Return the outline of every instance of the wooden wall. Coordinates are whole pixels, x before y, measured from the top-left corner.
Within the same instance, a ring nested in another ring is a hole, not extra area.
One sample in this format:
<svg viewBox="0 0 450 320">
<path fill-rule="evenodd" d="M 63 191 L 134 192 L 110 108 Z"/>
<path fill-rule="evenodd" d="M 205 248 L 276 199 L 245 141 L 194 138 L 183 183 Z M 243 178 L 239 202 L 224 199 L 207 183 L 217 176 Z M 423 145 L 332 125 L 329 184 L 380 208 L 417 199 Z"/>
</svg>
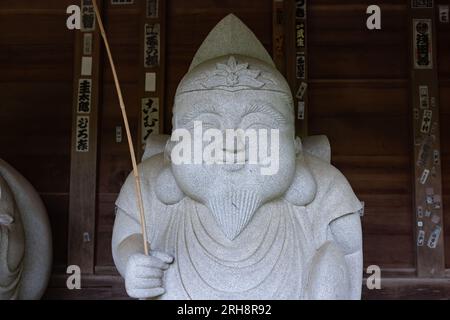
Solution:
<svg viewBox="0 0 450 320">
<path fill-rule="evenodd" d="M 65 265 L 67 256 L 67 227 L 70 161 L 70 153 L 73 59 L 74 34 L 69 32 L 65 26 L 65 14 L 67 6 L 74 2 L 70 0 L 51 0 L 31 1 L 1 0 L 0 5 L 0 56 L 0 157 L 11 164 L 31 182 L 41 195 L 49 212 L 54 240 L 54 265 Z"/>
<path fill-rule="evenodd" d="M 450 268 L 450 24 L 438 24 L 438 57 L 439 63 L 438 68 L 439 82 L 440 86 L 441 130 L 442 169 L 443 185 L 444 218 L 446 234 L 445 235 L 446 263 L 446 268 Z M 439 0 L 438 3 L 449 5 L 449 1 Z"/>
<path fill-rule="evenodd" d="M 415 277 L 414 216 L 413 209 L 412 116 L 410 87 L 409 40 L 411 35 L 408 14 L 409 1 L 382 0 L 376 2 L 382 9 L 382 31 L 368 31 L 365 26 L 367 6 L 375 2 L 369 0 L 313 0 L 308 6 L 309 94 L 309 134 L 327 134 L 332 144 L 333 162 L 347 176 L 359 197 L 366 203 L 366 214 L 363 220 L 365 265 L 378 264 L 391 276 Z M 115 128 L 122 125 L 110 67 L 105 58 L 102 67 L 102 94 L 100 107 L 95 252 L 95 274 L 88 277 L 84 285 L 91 289 L 69 294 L 64 287 L 64 268 L 67 263 L 68 197 L 69 193 L 72 92 L 74 52 L 74 33 L 65 27 L 67 6 L 76 2 L 71 0 L 2 0 L 0 4 L 0 29 L 9 31 L 0 33 L 0 156 L 19 170 L 39 191 L 48 209 L 54 234 L 55 258 L 55 273 L 47 298 L 70 297 L 115 298 L 124 296 L 122 283 L 113 266 L 110 244 L 114 217 L 114 203 L 121 186 L 131 169 L 127 144 L 115 142 Z M 166 134 L 170 132 L 173 97 L 178 83 L 187 70 L 195 52 L 211 28 L 223 17 L 232 11 L 249 26 L 270 52 L 272 47 L 272 0 L 194 0 L 190 1 L 168 0 L 166 18 L 167 30 L 165 100 L 163 121 Z M 140 12 L 137 5 L 114 6 L 105 0 L 103 15 L 123 89 L 133 135 L 137 137 L 139 112 Z M 442 155 L 446 233 L 446 264 L 450 269 L 450 129 L 450 25 L 438 24 L 438 47 L 442 132 Z M 366 292 L 365 297 L 381 297 L 411 296 L 411 283 L 401 291 L 395 282 L 382 293 Z M 427 290 L 431 292 L 437 286 L 429 285 Z"/>
<path fill-rule="evenodd" d="M 360 199 L 366 203 L 366 210 L 363 223 L 365 265 L 376 264 L 383 268 L 414 268 L 414 246 L 412 218 L 413 202 L 411 155 L 412 155 L 411 112 L 409 105 L 409 29 L 407 11 L 407 1 L 378 1 L 382 9 L 382 31 L 369 31 L 365 24 L 365 10 L 373 1 L 350 0 L 343 4 L 328 0 L 310 1 L 309 12 L 309 60 L 310 94 L 309 124 L 310 134 L 326 134 L 331 141 L 333 156 L 332 162 L 345 174 Z"/>
</svg>

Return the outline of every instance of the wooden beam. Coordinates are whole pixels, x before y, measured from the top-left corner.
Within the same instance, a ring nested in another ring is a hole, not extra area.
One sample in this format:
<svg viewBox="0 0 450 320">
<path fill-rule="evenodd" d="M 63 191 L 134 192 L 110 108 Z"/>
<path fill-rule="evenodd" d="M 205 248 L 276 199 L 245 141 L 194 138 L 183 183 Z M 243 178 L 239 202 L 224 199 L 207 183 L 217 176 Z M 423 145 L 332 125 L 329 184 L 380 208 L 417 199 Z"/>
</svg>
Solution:
<svg viewBox="0 0 450 320">
<path fill-rule="evenodd" d="M 101 58 L 100 33 L 95 23 L 92 1 L 82 0 L 80 4 L 83 17 L 82 30 L 76 32 L 75 37 L 73 103 L 72 135 L 71 158 L 68 246 L 68 265 L 79 265 L 83 274 L 90 274 L 94 273 L 96 204 L 97 166 L 97 146 L 98 116 L 100 96 Z M 98 1 L 100 8 L 103 1 Z"/>
<path fill-rule="evenodd" d="M 307 39 L 307 0 L 285 0 L 285 36 L 286 42 L 285 46 L 286 54 L 286 77 L 293 93 L 296 113 L 296 132 L 300 137 L 304 137 L 308 135 L 308 114 L 307 110 L 308 102 L 308 62 Z"/>
<path fill-rule="evenodd" d="M 286 76 L 286 67 L 285 34 L 285 9 L 284 0 L 273 0 L 273 49 L 272 51 L 273 59 L 277 68 L 282 74 Z"/>
<path fill-rule="evenodd" d="M 440 156 L 441 152 L 440 141 L 439 98 L 439 85 L 438 81 L 435 8 L 412 8 L 413 0 L 410 11 L 411 31 L 411 87 L 413 115 L 414 147 L 414 184 L 415 196 L 414 229 L 416 245 L 416 259 L 417 275 L 422 278 L 437 277 L 443 277 L 445 273 L 444 229 L 442 203 L 442 184 Z"/>
<path fill-rule="evenodd" d="M 166 4 L 166 0 L 146 0 L 139 2 L 141 15 L 140 22 L 140 52 L 139 67 L 140 73 L 138 94 L 140 109 L 140 115 L 137 152 L 140 157 L 142 155 L 145 147 L 145 141 L 149 135 L 163 133 L 164 101 L 165 67 L 165 48 L 166 40 L 165 36 L 166 28 L 165 20 Z"/>
</svg>

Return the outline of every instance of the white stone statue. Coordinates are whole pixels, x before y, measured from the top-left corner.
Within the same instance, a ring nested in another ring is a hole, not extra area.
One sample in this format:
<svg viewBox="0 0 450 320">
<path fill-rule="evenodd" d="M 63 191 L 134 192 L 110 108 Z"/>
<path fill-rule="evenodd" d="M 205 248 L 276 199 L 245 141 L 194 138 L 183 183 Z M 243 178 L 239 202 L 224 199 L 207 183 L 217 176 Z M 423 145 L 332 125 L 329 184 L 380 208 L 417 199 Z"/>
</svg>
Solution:
<svg viewBox="0 0 450 320">
<path fill-rule="evenodd" d="M 295 137 L 293 99 L 288 85 L 282 75 L 277 71 L 271 58 L 252 32 L 235 15 L 229 15 L 216 26 L 199 49 L 188 72 L 179 85 L 175 99 L 173 124 L 174 132 L 184 129 L 195 137 L 196 123 L 200 122 L 206 127 L 221 130 L 232 129 L 279 130 L 278 169 L 274 174 L 263 175 L 261 170 L 268 162 L 252 163 L 246 157 L 243 162 L 230 163 L 180 163 L 174 160 L 177 144 L 173 141 L 161 146 L 166 139 L 159 137 L 149 141 L 145 159 L 140 165 L 147 231 L 152 252 L 149 257 L 144 255 L 134 179 L 131 175 L 125 183 L 117 201 L 117 212 L 112 243 L 114 261 L 125 282 L 127 292 L 131 297 L 145 299 L 360 299 L 362 282 L 362 242 L 359 212 L 361 205 L 344 176 L 330 164 L 330 148 L 325 137 L 314 137 L 302 142 Z M 223 151 L 226 155 L 244 154 L 249 148 L 242 141 L 225 147 Z"/>
<path fill-rule="evenodd" d="M 52 260 L 52 250 L 50 226 L 45 208 L 38 194 L 27 180 L 0 158 L 0 300 L 33 300 L 40 299 L 46 289 L 51 270 Z"/>
</svg>

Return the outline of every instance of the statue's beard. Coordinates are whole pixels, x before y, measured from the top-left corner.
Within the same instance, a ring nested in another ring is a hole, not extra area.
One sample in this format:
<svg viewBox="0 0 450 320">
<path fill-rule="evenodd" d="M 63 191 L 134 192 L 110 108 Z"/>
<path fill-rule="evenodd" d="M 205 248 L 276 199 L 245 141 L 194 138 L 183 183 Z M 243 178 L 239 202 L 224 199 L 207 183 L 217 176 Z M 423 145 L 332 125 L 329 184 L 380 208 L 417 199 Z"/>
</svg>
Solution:
<svg viewBox="0 0 450 320">
<path fill-rule="evenodd" d="M 248 190 L 241 190 L 230 190 L 211 197 L 207 204 L 217 222 L 217 223 L 224 234 L 229 240 L 234 240 L 244 229 L 248 224 L 256 211 L 261 206 L 261 198 L 256 191 Z"/>
</svg>

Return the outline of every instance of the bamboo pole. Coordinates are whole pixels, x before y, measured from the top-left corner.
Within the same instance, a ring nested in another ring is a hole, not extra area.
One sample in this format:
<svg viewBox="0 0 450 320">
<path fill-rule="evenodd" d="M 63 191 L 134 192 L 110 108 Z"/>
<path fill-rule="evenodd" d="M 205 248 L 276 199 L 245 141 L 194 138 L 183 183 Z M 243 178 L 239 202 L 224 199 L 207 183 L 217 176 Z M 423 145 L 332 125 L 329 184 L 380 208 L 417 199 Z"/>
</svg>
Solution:
<svg viewBox="0 0 450 320">
<path fill-rule="evenodd" d="M 120 84 L 118 78 L 114 62 L 109 44 L 96 0 L 92 0 L 96 17 L 105 46 L 113 74 L 115 86 L 117 93 L 125 127 L 129 148 L 133 169 L 133 173 L 135 180 L 136 194 L 137 198 L 136 198 L 139 210 L 141 229 L 144 245 L 144 251 L 145 255 L 149 255 L 149 249 L 145 218 L 143 201 L 142 197 L 141 184 L 137 162 L 128 120 L 124 101 Z"/>
</svg>

